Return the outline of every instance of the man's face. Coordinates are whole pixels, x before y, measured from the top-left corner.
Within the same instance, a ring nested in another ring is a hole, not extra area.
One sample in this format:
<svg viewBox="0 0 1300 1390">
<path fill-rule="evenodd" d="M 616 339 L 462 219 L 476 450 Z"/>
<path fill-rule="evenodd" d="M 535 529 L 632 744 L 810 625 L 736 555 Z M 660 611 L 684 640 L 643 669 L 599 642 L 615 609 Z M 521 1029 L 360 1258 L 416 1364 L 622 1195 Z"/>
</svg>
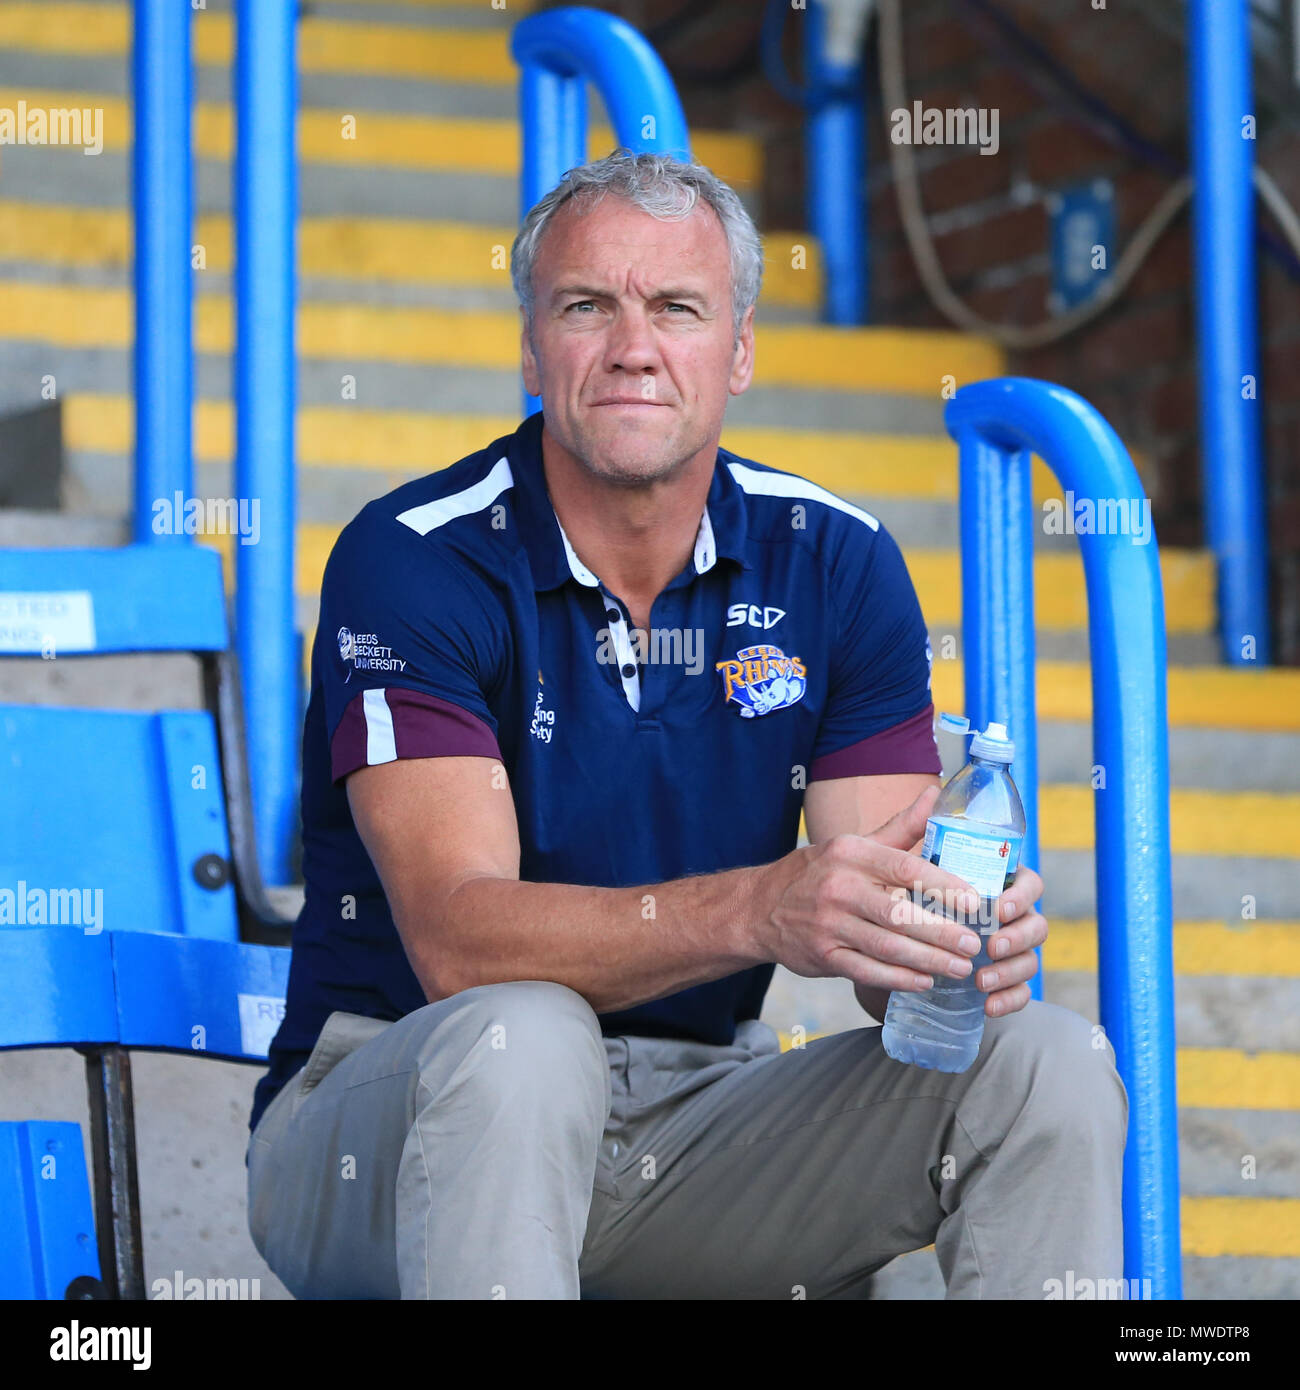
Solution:
<svg viewBox="0 0 1300 1390">
<path fill-rule="evenodd" d="M 593 206 L 564 205 L 549 223 L 540 245 L 532 276 L 535 302 L 532 342 L 524 329 L 522 347 L 525 385 L 543 400 L 547 431 L 584 467 L 607 481 L 634 486 L 665 478 L 719 435 L 728 397 L 749 387 L 753 363 L 752 309 L 746 316 L 738 344 L 733 339 L 729 249 L 720 221 L 708 204 L 698 205 L 684 221 L 656 220 L 621 198 L 606 196 Z"/>
</svg>

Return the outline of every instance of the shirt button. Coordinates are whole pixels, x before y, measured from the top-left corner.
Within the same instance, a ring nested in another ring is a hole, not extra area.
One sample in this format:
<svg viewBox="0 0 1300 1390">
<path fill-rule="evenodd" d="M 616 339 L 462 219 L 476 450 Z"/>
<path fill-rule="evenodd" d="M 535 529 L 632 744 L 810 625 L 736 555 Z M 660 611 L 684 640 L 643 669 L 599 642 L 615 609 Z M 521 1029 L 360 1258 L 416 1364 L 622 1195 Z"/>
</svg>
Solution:
<svg viewBox="0 0 1300 1390">
<path fill-rule="evenodd" d="M 621 618 L 621 613 L 616 609 L 612 608 L 607 610 L 607 618 L 611 621 L 619 621 Z"/>
<path fill-rule="evenodd" d="M 622 667 L 622 675 L 627 678 L 630 678 L 636 674 L 636 666 L 632 664 L 627 664 Z"/>
</svg>

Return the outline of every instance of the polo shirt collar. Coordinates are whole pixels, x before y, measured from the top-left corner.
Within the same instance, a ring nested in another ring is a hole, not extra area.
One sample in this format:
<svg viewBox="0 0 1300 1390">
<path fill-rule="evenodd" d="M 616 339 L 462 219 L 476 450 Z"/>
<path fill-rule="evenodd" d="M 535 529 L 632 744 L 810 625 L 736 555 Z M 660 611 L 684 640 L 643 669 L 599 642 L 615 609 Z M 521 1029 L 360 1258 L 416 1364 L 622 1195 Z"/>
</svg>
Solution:
<svg viewBox="0 0 1300 1390">
<path fill-rule="evenodd" d="M 598 587 L 601 581 L 577 556 L 556 515 L 546 487 L 541 450 L 542 412 L 538 412 L 524 421 L 510 440 L 509 457 L 515 492 L 515 506 L 537 591 L 553 589 L 572 579 L 586 587 Z M 735 561 L 745 568 L 752 568 L 744 493 L 725 464 L 732 456 L 720 448 L 694 547 L 693 564 L 696 575 L 708 572 L 721 556 Z"/>
</svg>

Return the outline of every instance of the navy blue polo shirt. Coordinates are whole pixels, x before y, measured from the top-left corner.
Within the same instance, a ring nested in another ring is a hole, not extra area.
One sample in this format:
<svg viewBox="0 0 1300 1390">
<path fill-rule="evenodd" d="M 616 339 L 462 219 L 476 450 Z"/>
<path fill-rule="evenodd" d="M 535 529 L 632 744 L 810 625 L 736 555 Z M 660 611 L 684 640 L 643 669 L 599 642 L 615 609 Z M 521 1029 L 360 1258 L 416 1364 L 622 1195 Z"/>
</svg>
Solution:
<svg viewBox="0 0 1300 1390">
<path fill-rule="evenodd" d="M 336 1009 L 394 1021 L 427 1002 L 404 953 L 379 879 L 353 824 L 344 781 L 356 768 L 406 758 L 472 755 L 501 761 L 518 813 L 522 880 L 610 887 L 646 885 L 775 861 L 796 846 L 805 785 L 818 779 L 892 773 L 937 773 L 927 629 L 899 548 L 876 518 L 803 478 L 719 451 L 691 559 L 654 602 L 648 635 L 633 632 L 626 606 L 578 558 L 553 511 L 543 474 L 540 413 L 483 450 L 369 503 L 341 533 L 324 572 L 303 745 L 304 906 L 295 929 L 285 1016 L 269 1050 L 270 1070 L 257 1087 L 250 1128 L 284 1082 L 304 1064 L 328 1015 Z M 774 967 L 768 963 L 599 1018 L 605 1032 L 731 1043 L 738 1022 L 758 1016 Z"/>
</svg>

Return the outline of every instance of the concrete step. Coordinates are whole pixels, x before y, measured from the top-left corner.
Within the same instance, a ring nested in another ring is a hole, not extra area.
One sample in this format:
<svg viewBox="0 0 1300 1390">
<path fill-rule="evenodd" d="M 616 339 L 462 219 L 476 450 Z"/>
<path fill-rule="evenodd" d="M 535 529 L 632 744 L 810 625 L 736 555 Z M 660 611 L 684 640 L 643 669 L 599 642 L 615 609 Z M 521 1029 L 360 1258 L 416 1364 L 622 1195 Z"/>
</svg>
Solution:
<svg viewBox="0 0 1300 1390">
<path fill-rule="evenodd" d="M 454 220 L 337 216 L 300 217 L 297 227 L 299 298 L 381 304 L 429 302 L 428 292 L 480 292 L 481 303 L 464 302 L 458 307 L 510 312 L 515 304 L 507 256 L 517 228 L 512 224 L 486 225 Z M 125 207 L 96 207 L 0 200 L 0 264 L 11 279 L 109 288 L 129 286 L 133 247 L 132 218 Z M 789 307 L 813 316 L 821 300 L 822 268 L 816 240 L 804 232 L 775 230 L 765 234 L 766 263 L 759 313 L 766 320 L 768 309 Z M 206 212 L 195 221 L 194 243 L 204 248 L 204 282 L 208 293 L 229 293 L 233 230 L 229 216 Z M 792 269 L 795 247 L 803 248 L 807 268 Z"/>
<path fill-rule="evenodd" d="M 1187 1252 L 1185 1239 L 1182 1271 L 1184 1300 L 1291 1300 L 1300 1281 L 1300 1259 L 1286 1258 L 1218 1256 L 1206 1257 Z M 896 1258 L 873 1277 L 869 1298 L 876 1300 L 941 1301 L 944 1297 L 944 1283 L 933 1247 Z"/>
<path fill-rule="evenodd" d="M 259 1278 L 261 1299 L 284 1299 L 290 1296 L 254 1250 L 244 1223 L 243 1158 L 252 1093 L 263 1069 L 234 1063 L 145 1052 L 132 1055 L 139 1152 L 146 1286 L 179 1268 L 189 1277 Z M 26 1119 L 39 1110 L 42 1117 L 80 1122 L 90 1164 L 83 1060 L 68 1051 L 36 1049 L 0 1054 L 0 1119 Z M 1187 1298 L 1288 1298 L 1294 1294 L 1300 1261 L 1282 1256 L 1198 1255 L 1185 1235 L 1184 1279 Z M 872 1298 L 943 1298 L 943 1284 L 932 1248 L 898 1258 L 875 1277 Z M 1224 1154 L 1225 1168 L 1243 1152 L 1276 1153 L 1275 1142 L 1261 1112 L 1250 1112 L 1255 1129 L 1243 1131 L 1240 1151 Z M 1193 1111 L 1180 1114 L 1183 1153 L 1201 1153 L 1200 1114 Z M 1198 1242 L 1197 1217 L 1208 1208 L 1187 1205 L 1184 1223 Z M 1219 1174 L 1210 1174 L 1201 1201 L 1211 1200 L 1221 1183 Z M 1184 1192 L 1198 1168 L 1184 1158 Z"/>
<path fill-rule="evenodd" d="M 517 119 L 517 83 L 463 83 L 450 80 L 404 79 L 382 74 L 299 71 L 299 108 L 507 120 Z M 0 53 L 0 87 L 28 87 L 36 90 L 65 91 L 129 101 L 131 93 L 131 70 L 118 54 L 107 57 L 2 49 Z M 197 65 L 192 68 L 193 100 L 210 105 L 229 103 L 232 80 L 227 66 Z M 588 110 L 600 114 L 603 105 L 597 97 Z M 482 5 L 470 13 L 499 14 Z"/>
<path fill-rule="evenodd" d="M 298 107 L 297 153 L 303 166 L 362 167 L 444 174 L 473 172 L 516 181 L 521 159 L 517 120 L 362 109 L 351 101 L 343 106 Z M 32 201 L 125 202 L 130 183 L 119 176 L 130 150 L 131 112 L 130 99 L 85 89 L 37 88 L 22 82 L 0 88 L 0 107 L 28 112 L 65 109 L 91 112 L 89 131 L 69 127 L 67 144 L 16 144 L 7 148 L 6 180 L 16 172 L 21 178 L 5 195 Z M 746 199 L 756 196 L 761 179 L 762 147 L 756 139 L 729 131 L 692 131 L 692 153 Z M 233 118 L 229 102 L 199 102 L 193 103 L 193 147 L 195 160 L 228 165 L 233 147 Z M 603 156 L 618 144 L 612 129 L 599 119 L 589 124 L 588 156 Z M 87 166 L 84 177 L 95 178 L 100 196 L 87 200 L 68 192 L 79 166 Z M 486 215 L 446 202 L 474 220 L 509 220 L 510 211 Z M 199 210 L 218 209 L 229 204 L 206 202 L 201 178 Z M 44 184 L 32 181 L 33 170 L 45 173 Z M 339 207 L 355 213 L 365 209 L 340 203 Z"/>
<path fill-rule="evenodd" d="M 1189 974 L 1189 967 L 1203 966 L 1225 929 L 1207 922 L 1180 922 L 1175 929 L 1179 1117 L 1185 1294 L 1189 1298 L 1286 1297 L 1300 1274 L 1296 1181 L 1300 1168 L 1295 1115 L 1300 1109 L 1300 1026 L 1296 1023 L 1300 989 L 1300 923 L 1243 924 L 1241 953 L 1224 956 L 1219 975 Z M 847 980 L 803 980 L 778 967 L 762 1015 L 790 1046 L 794 1025 L 802 1026 L 804 1046 L 816 1035 L 875 1023 L 858 1006 Z M 1095 924 L 1069 923 L 1055 929 L 1044 949 L 1044 999 L 1098 1020 L 1096 973 L 1053 967 L 1056 940 L 1065 942 L 1060 957 L 1077 956 L 1078 937 Z M 942 1299 L 945 1290 L 933 1247 L 891 1261 L 873 1280 L 872 1299 Z M 1289 973 L 1276 977 L 1242 973 L 1279 965 Z M 1255 1158 L 1254 1177 L 1243 1177 L 1243 1154 Z"/>
<path fill-rule="evenodd" d="M 758 326 L 756 333 L 756 383 L 857 393 L 863 390 L 938 398 L 945 374 L 957 385 L 1000 374 L 1002 355 L 979 341 L 939 330 L 904 330 L 795 325 Z M 457 312 L 427 307 L 372 306 L 343 302 L 301 304 L 297 324 L 299 353 L 306 359 L 493 369 L 513 374 L 518 371 L 520 326 L 517 313 Z M 133 304 L 126 287 L 61 286 L 0 279 L 3 338 L 9 341 L 68 348 L 127 348 L 133 340 Z M 202 293 L 195 298 L 195 352 L 228 354 L 233 346 L 232 304 L 228 296 Z"/>
<path fill-rule="evenodd" d="M 380 76 L 384 78 L 504 86 L 514 83 L 517 70 L 509 54 L 509 33 L 521 12 L 483 8 L 481 22 L 469 28 L 456 27 L 447 12 L 414 10 L 361 18 L 343 15 L 332 6 L 301 8 L 296 29 L 298 66 L 301 72 Z M 125 3 L 43 0 L 37 3 L 0 3 L 0 41 L 9 51 L 61 58 L 127 58 L 131 48 L 131 11 Z M 194 66 L 228 69 L 233 58 L 234 28 L 229 8 L 214 3 L 194 14 L 189 32 Z"/>
<path fill-rule="evenodd" d="M 1268 974 L 1265 967 L 1274 963 L 1265 950 L 1253 961 L 1250 954 L 1251 923 L 1237 930 L 1244 944 L 1226 960 L 1220 975 L 1194 974 L 1181 970 L 1176 956 L 1175 1034 L 1180 1052 L 1180 1106 L 1204 1111 L 1237 1110 L 1272 1114 L 1300 1110 L 1300 920 L 1266 924 L 1263 934 L 1291 938 L 1281 966 L 1288 973 Z M 872 1021 L 858 1005 L 851 982 L 843 979 L 808 979 L 777 967 L 761 1017 L 782 1036 L 783 1045 L 861 1027 Z M 1049 938 L 1042 949 L 1043 997 L 1092 1021 L 1100 1020 L 1097 971 L 1057 968 L 1057 935 L 1069 938 L 1075 925 L 1049 916 Z M 1178 922 L 1175 927 L 1176 939 L 1200 934 L 1223 935 L 1232 930 L 1215 923 Z M 1273 1168 L 1270 1182 L 1293 1185 L 1300 1163 L 1299 1150 L 1291 1168 Z M 1294 1195 L 1294 1187 L 1271 1195 Z"/>
</svg>

